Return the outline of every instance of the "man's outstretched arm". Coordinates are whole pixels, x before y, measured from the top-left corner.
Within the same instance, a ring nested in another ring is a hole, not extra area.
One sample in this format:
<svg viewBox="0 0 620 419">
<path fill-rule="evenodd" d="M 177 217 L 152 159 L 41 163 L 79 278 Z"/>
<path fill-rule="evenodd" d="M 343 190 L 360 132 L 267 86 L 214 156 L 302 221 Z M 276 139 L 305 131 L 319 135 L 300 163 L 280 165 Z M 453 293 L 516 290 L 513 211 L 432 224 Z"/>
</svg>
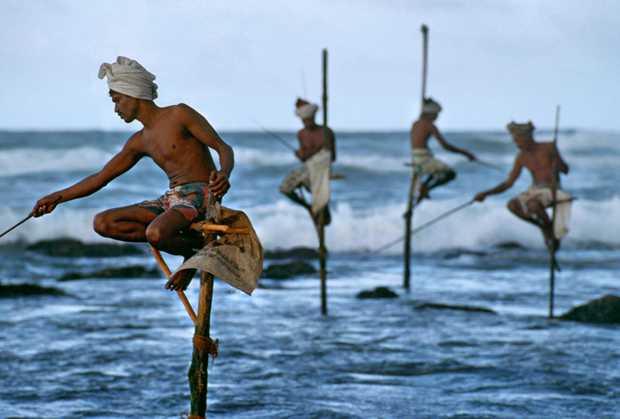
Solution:
<svg viewBox="0 0 620 419">
<path fill-rule="evenodd" d="M 432 133 L 442 146 L 445 149 L 449 151 L 461 154 L 467 157 L 471 161 L 476 159 L 474 155 L 466 150 L 458 148 L 452 145 L 445 140 L 435 125 L 432 125 L 431 131 Z"/>
<path fill-rule="evenodd" d="M 30 215 L 38 217 L 52 212 L 59 203 L 68 201 L 90 195 L 107 185 L 110 181 L 124 173 L 136 164 L 144 155 L 136 150 L 132 146 L 136 141 L 135 137 L 137 133 L 126 143 L 122 150 L 107 163 L 102 170 L 90 176 L 67 188 L 52 193 L 40 199 L 35 205 Z M 59 197 L 57 201 L 51 204 L 50 203 Z"/>
<path fill-rule="evenodd" d="M 475 196 L 474 200 L 482 202 L 489 195 L 498 194 L 510 188 L 514 183 L 519 176 L 522 170 L 522 165 L 517 157 L 514 164 L 513 168 L 510 173 L 508 179 L 504 182 L 493 188 L 479 193 Z"/>
<path fill-rule="evenodd" d="M 214 149 L 219 155 L 220 170 L 212 172 L 210 178 L 210 189 L 216 197 L 220 197 L 224 196 L 230 187 L 229 178 L 232 172 L 234 165 L 234 153 L 232 148 L 221 139 L 215 130 L 206 119 L 199 113 L 187 105 L 181 104 L 178 107 L 181 122 L 195 138 L 210 148 Z"/>
</svg>

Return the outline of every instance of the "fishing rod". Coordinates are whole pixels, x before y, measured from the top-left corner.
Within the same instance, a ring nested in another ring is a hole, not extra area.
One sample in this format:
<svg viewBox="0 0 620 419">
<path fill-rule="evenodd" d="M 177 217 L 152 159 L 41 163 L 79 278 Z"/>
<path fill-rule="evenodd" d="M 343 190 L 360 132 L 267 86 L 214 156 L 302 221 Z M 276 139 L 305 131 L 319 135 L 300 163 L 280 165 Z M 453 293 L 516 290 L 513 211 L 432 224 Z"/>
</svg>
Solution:
<svg viewBox="0 0 620 419">
<path fill-rule="evenodd" d="M 295 148 L 283 138 L 269 130 L 265 127 L 253 117 L 250 117 L 257 125 L 263 129 L 263 131 L 271 136 L 275 139 L 279 141 L 286 146 L 295 152 Z"/>
<path fill-rule="evenodd" d="M 439 216 L 416 228 L 410 232 L 410 236 L 411 236 L 428 227 L 451 215 L 452 214 L 461 210 L 474 203 L 475 199 L 461 205 L 446 212 Z M 405 239 L 404 235 L 396 240 L 387 244 L 375 251 L 375 253 L 379 253 L 391 247 L 396 244 Z"/>
<path fill-rule="evenodd" d="M 34 215 L 32 212 L 31 214 L 19 222 L 15 225 L 4 232 L 5 233 L 0 234 L 0 238 L 27 221 Z M 53 200 L 45 205 L 46 206 L 50 205 L 55 203 L 61 199 L 60 195 Z"/>
</svg>

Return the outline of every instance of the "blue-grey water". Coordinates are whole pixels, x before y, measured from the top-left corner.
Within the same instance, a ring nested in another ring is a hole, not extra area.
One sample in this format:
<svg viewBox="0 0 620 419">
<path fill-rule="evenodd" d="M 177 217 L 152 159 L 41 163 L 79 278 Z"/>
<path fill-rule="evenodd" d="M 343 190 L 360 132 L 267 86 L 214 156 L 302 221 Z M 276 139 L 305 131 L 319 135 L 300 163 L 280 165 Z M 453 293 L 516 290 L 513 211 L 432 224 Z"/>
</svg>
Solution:
<svg viewBox="0 0 620 419">
<path fill-rule="evenodd" d="M 548 319 L 549 261 L 539 231 L 508 213 L 505 202 L 528 186 L 531 180 L 525 172 L 511 190 L 470 206 L 414 236 L 411 293 L 402 290 L 402 244 L 379 253 L 373 251 L 403 235 L 403 215 L 408 187 L 410 151 L 407 133 L 337 133 L 338 160 L 333 169 L 349 178 L 332 182 L 332 224 L 326 229 L 328 252 L 328 316 L 321 316 L 318 274 L 285 281 L 264 278 L 251 298 L 216 280 L 211 335 L 220 340 L 220 353 L 209 375 L 208 418 L 620 418 L 620 339 L 617 325 L 596 325 Z M 152 162 L 146 159 L 98 193 L 60 206 L 50 215 L 29 221 L 0 240 L 0 280 L 3 285 L 28 283 L 58 288 L 68 295 L 0 299 L 0 418 L 176 418 L 189 409 L 189 388 L 186 376 L 191 357 L 193 326 L 177 297 L 164 289 L 163 279 L 98 279 L 58 282 L 68 272 L 90 272 L 113 266 L 157 266 L 151 254 L 113 258 L 58 258 L 25 250 L 25 244 L 67 236 L 87 242 L 106 242 L 92 231 L 92 217 L 101 210 L 157 197 L 167 186 L 166 178 Z M 584 131 L 561 131 L 558 145 L 571 169 L 562 186 L 579 198 L 573 206 L 570 230 L 557 257 L 563 272 L 556 274 L 555 314 L 607 294 L 619 294 L 620 242 L 619 134 Z M 0 232 L 24 218 L 38 198 L 95 172 L 122 147 L 128 133 L 80 132 L 1 132 L 0 137 Z M 281 197 L 277 187 L 288 171 L 300 166 L 290 151 L 264 133 L 222 133 L 222 137 L 235 148 L 236 163 L 225 205 L 248 213 L 266 250 L 318 245 L 308 213 Z M 507 175 L 517 150 L 504 132 L 447 133 L 448 141 L 506 169 L 500 173 L 434 147 L 436 154 L 458 170 L 457 180 L 431 193 L 432 198 L 415 209 L 415 226 L 472 199 L 475 193 L 500 183 Z M 400 298 L 385 300 L 356 300 L 356 293 L 379 286 L 390 287 Z M 425 302 L 482 307 L 495 313 L 419 308 Z M 198 284 L 195 279 L 187 292 L 191 302 L 197 302 Z M 537 132 L 539 140 L 550 141 L 552 132 Z M 180 263 L 179 257 L 165 256 L 172 268 Z M 295 133 L 279 133 L 294 145 Z M 522 246 L 500 246 L 511 241 Z"/>
</svg>

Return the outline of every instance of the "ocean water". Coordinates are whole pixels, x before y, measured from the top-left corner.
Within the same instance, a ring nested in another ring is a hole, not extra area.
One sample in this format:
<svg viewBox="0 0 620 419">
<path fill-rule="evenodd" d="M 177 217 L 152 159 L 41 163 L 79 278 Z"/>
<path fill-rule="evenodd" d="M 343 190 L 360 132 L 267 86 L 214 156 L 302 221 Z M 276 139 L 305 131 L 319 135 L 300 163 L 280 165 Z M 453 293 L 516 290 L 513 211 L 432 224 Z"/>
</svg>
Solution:
<svg viewBox="0 0 620 419">
<path fill-rule="evenodd" d="M 211 333 L 220 340 L 220 353 L 209 375 L 208 418 L 620 418 L 620 339 L 617 326 L 584 324 L 548 319 L 549 263 L 539 230 L 509 214 L 504 204 L 531 184 L 530 174 L 524 172 L 512 189 L 472 205 L 413 236 L 411 292 L 402 289 L 402 242 L 381 252 L 376 251 L 401 236 L 410 174 L 408 132 L 336 133 L 338 157 L 333 170 L 348 177 L 332 182 L 332 223 L 326 230 L 328 253 L 328 316 L 321 316 L 318 274 L 284 281 L 264 278 L 251 298 L 216 280 Z M 193 327 L 177 297 L 163 289 L 163 279 L 97 279 L 63 282 L 57 280 L 68 272 L 90 272 L 113 266 L 157 266 L 151 254 L 113 258 L 55 258 L 25 250 L 26 244 L 68 236 L 86 242 L 109 242 L 92 232 L 92 218 L 98 211 L 154 198 L 167 189 L 167 178 L 147 159 L 94 195 L 59 206 L 51 215 L 30 220 L 0 240 L 0 280 L 3 285 L 29 283 L 61 289 L 66 296 L 0 298 L 0 418 L 176 418 L 189 409 L 189 388 L 186 376 L 191 357 Z M 571 171 L 561 182 L 575 196 L 569 232 L 557 257 L 563 272 L 556 274 L 555 315 L 606 294 L 618 294 L 620 259 L 620 148 L 620 133 L 562 130 L 557 144 Z M 67 186 L 96 171 L 122 147 L 128 132 L 0 132 L 0 232 L 24 218 L 39 197 Z M 224 205 L 247 212 L 266 250 L 317 246 L 316 233 L 306 212 L 285 199 L 277 190 L 286 173 L 299 166 L 291 151 L 265 133 L 220 133 L 235 149 L 236 164 Z M 459 172 L 456 180 L 431 192 L 431 199 L 415 209 L 414 227 L 472 199 L 475 194 L 505 180 L 517 151 L 506 132 L 454 132 L 445 134 L 448 141 L 505 170 L 492 170 L 432 146 L 436 154 Z M 358 300 L 356 293 L 380 286 L 392 288 L 400 297 L 387 300 Z M 487 308 L 494 313 L 422 308 L 426 302 Z M 192 302 L 197 301 L 198 285 L 196 279 L 186 293 Z M 551 141 L 552 131 L 537 131 L 538 141 Z M 170 266 L 177 267 L 181 258 L 165 255 Z M 281 132 L 281 136 L 295 145 L 295 133 Z"/>
</svg>

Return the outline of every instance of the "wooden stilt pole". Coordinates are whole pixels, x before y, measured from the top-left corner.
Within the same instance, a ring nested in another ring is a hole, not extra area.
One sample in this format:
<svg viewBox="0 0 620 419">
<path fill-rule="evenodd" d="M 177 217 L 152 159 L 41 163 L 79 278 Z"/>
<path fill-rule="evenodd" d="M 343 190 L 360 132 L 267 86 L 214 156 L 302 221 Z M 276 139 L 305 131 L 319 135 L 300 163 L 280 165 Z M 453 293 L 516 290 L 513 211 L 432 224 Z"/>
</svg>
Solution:
<svg viewBox="0 0 620 419">
<path fill-rule="evenodd" d="M 418 182 L 416 168 L 412 168 L 411 184 L 409 190 L 407 209 L 405 213 L 405 226 L 404 259 L 404 288 L 408 293 L 410 290 L 410 272 L 411 250 L 411 228 L 413 220 L 414 207 L 414 203 L 416 192 L 416 186 Z M 428 48 L 428 28 L 426 25 L 422 25 L 421 30 L 423 37 L 423 62 L 422 77 L 421 100 L 421 109 L 422 109 L 426 95 L 427 56 Z"/>
<path fill-rule="evenodd" d="M 200 278 L 200 291 L 197 321 L 193 342 L 194 346 L 191 364 L 188 374 L 191 394 L 191 415 L 202 418 L 206 417 L 207 403 L 208 372 L 209 354 L 217 355 L 217 349 L 216 344 L 210 339 L 210 321 L 213 293 L 213 288 L 214 276 L 208 272 L 202 271 Z M 206 245 L 216 238 L 214 234 L 205 234 L 204 245 Z M 208 200 L 208 208 L 210 209 L 216 203 L 213 194 L 210 194 Z M 210 222 L 214 221 L 212 218 L 205 221 Z"/>
<path fill-rule="evenodd" d="M 549 317 L 551 320 L 554 316 L 553 312 L 554 306 L 554 295 L 555 279 L 556 261 L 555 256 L 558 239 L 556 238 L 555 231 L 556 210 L 557 188 L 559 184 L 559 174 L 556 167 L 555 160 L 552 164 L 553 168 L 552 199 L 553 205 L 552 209 L 551 228 L 551 242 L 549 247 L 550 261 L 550 277 L 549 281 L 550 285 L 549 300 Z M 559 118 L 560 106 L 558 105 L 556 109 L 556 115 L 554 135 L 553 146 L 554 144 L 554 151 L 557 147 L 557 142 L 559 123 Z"/>
<path fill-rule="evenodd" d="M 323 210 L 319 217 L 317 228 L 319 243 L 320 276 L 321 278 L 321 311 L 322 315 L 327 315 L 327 303 L 326 262 L 325 231 L 325 213 Z M 322 97 L 323 111 L 323 125 L 324 147 L 327 147 L 328 130 L 327 125 L 327 102 L 328 98 L 327 93 L 327 50 L 323 49 L 322 59 L 323 69 L 323 93 Z"/>
</svg>

